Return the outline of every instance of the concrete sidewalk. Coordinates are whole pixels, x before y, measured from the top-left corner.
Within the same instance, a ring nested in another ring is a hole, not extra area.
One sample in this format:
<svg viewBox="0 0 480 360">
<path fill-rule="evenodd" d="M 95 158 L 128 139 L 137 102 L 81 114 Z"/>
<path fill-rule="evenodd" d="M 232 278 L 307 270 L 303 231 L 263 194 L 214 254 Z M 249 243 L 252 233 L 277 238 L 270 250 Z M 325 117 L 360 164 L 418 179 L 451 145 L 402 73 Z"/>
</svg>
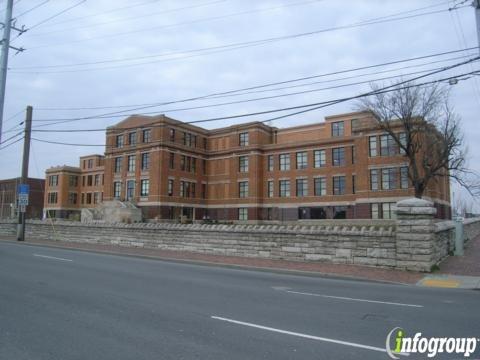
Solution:
<svg viewBox="0 0 480 360">
<path fill-rule="evenodd" d="M 424 273 L 355 265 L 337 264 L 318 262 L 302 262 L 216 255 L 210 255 L 190 252 L 126 247 L 115 245 L 102 245 L 96 244 L 26 239 L 25 244 L 56 247 L 113 254 L 144 257 L 174 261 L 181 261 L 235 267 L 261 269 L 286 272 L 300 272 L 311 275 L 338 277 L 405 284 L 427 287 L 459 288 L 466 289 L 480 289 L 480 236 L 470 242 L 465 250 L 465 255 L 460 257 L 450 257 L 440 264 L 440 271 L 428 275 Z M 16 241 L 14 237 L 0 236 L 0 241 Z"/>
<path fill-rule="evenodd" d="M 465 249 L 463 256 L 450 256 L 440 264 L 440 270 L 426 276 L 416 284 L 420 286 L 453 288 L 472 289 L 480 289 L 480 236 L 479 236 L 469 241 Z"/>
</svg>

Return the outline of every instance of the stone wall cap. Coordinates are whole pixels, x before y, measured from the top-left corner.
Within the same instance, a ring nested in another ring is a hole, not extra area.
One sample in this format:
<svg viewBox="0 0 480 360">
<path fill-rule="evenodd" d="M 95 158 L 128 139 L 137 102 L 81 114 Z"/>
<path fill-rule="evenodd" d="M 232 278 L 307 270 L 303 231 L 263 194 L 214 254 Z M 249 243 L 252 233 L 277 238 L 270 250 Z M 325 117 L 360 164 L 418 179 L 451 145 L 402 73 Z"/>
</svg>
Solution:
<svg viewBox="0 0 480 360">
<path fill-rule="evenodd" d="M 424 199 L 414 198 L 409 198 L 400 201 L 396 203 L 396 207 L 433 207 L 433 203 L 429 201 Z"/>
</svg>

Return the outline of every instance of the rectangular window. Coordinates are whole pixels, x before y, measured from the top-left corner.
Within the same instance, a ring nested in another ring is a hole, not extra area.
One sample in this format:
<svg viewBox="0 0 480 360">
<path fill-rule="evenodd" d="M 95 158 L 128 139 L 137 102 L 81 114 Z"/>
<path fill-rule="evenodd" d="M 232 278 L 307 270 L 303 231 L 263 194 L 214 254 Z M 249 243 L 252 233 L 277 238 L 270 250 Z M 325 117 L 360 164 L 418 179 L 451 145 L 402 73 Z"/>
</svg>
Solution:
<svg viewBox="0 0 480 360">
<path fill-rule="evenodd" d="M 56 204 L 57 202 L 58 196 L 57 192 L 50 192 L 48 195 L 48 203 L 51 204 Z"/>
<path fill-rule="evenodd" d="M 345 148 L 341 147 L 342 148 L 336 148 L 332 149 L 332 162 L 333 166 L 344 166 L 345 164 Z"/>
<path fill-rule="evenodd" d="M 132 132 L 128 134 L 128 137 L 129 145 L 132 146 L 136 145 L 136 132 Z"/>
<path fill-rule="evenodd" d="M 249 220 L 248 219 L 248 208 L 239 208 L 238 211 L 238 220 L 243 221 Z"/>
<path fill-rule="evenodd" d="M 204 158 L 202 161 L 202 174 L 205 175 L 207 174 L 207 162 Z"/>
<path fill-rule="evenodd" d="M 352 164 L 355 164 L 356 153 L 355 146 L 351 146 L 351 154 L 352 160 L 351 158 Z"/>
<path fill-rule="evenodd" d="M 400 185 L 402 189 L 406 189 L 409 187 L 408 168 L 409 167 L 401 167 L 400 170 Z"/>
<path fill-rule="evenodd" d="M 356 176 L 354 175 L 352 175 L 352 194 L 355 194 L 356 192 Z"/>
<path fill-rule="evenodd" d="M 173 153 L 169 153 L 169 165 L 170 169 L 174 169 L 175 158 L 175 154 Z"/>
<path fill-rule="evenodd" d="M 100 193 L 98 192 L 94 192 L 93 195 L 93 202 L 94 204 L 98 204 L 100 200 Z"/>
<path fill-rule="evenodd" d="M 394 205 L 395 207 L 395 203 L 382 203 L 382 215 L 383 219 L 395 219 L 396 217 L 395 211 Z"/>
<path fill-rule="evenodd" d="M 142 154 L 141 155 L 141 170 L 144 171 L 149 170 L 150 166 L 150 153 L 144 153 Z"/>
<path fill-rule="evenodd" d="M 130 172 L 134 172 L 135 170 L 135 155 L 130 155 L 129 157 L 128 155 L 127 171 Z"/>
<path fill-rule="evenodd" d="M 296 168 L 299 169 L 306 169 L 307 167 L 307 152 L 297 152 L 296 155 Z"/>
<path fill-rule="evenodd" d="M 151 131 L 150 129 L 146 129 L 142 131 L 142 141 L 143 143 L 147 143 L 151 142 Z"/>
<path fill-rule="evenodd" d="M 185 197 L 185 183 L 184 181 L 180 181 L 180 197 Z"/>
<path fill-rule="evenodd" d="M 77 193 L 73 192 L 70 192 L 68 195 L 68 203 L 73 205 L 77 204 L 77 197 L 78 197 Z"/>
<path fill-rule="evenodd" d="M 407 146 L 407 142 L 406 133 L 404 132 L 402 132 L 398 134 L 398 138 L 400 143 L 402 146 L 399 146 L 399 153 L 403 155 L 405 154 L 405 149 Z"/>
<path fill-rule="evenodd" d="M 327 191 L 326 182 L 326 178 L 324 177 L 320 178 L 315 178 L 314 181 L 314 192 L 315 196 L 322 196 L 326 195 L 326 189 Z"/>
<path fill-rule="evenodd" d="M 173 196 L 174 186 L 174 181 L 173 179 L 169 179 L 168 182 L 168 196 Z"/>
<path fill-rule="evenodd" d="M 332 137 L 335 137 L 344 136 L 344 122 L 342 121 L 338 122 L 333 122 L 332 125 Z"/>
<path fill-rule="evenodd" d="M 116 147 L 118 148 L 122 148 L 124 145 L 124 136 L 122 135 L 117 135 L 116 138 Z"/>
<path fill-rule="evenodd" d="M 191 169 L 192 173 L 196 173 L 196 158 L 192 157 L 191 162 Z"/>
<path fill-rule="evenodd" d="M 279 168 L 281 171 L 285 171 L 290 170 L 290 154 L 280 154 L 279 157 Z"/>
<path fill-rule="evenodd" d="M 207 138 L 203 138 L 203 147 L 206 151 L 208 143 L 207 142 Z"/>
<path fill-rule="evenodd" d="M 171 128 L 169 131 L 169 138 L 171 142 L 175 142 L 175 129 Z"/>
<path fill-rule="evenodd" d="M 239 134 L 239 146 L 248 146 L 249 144 L 249 134 L 248 132 L 244 132 Z"/>
<path fill-rule="evenodd" d="M 323 167 L 326 166 L 326 151 L 324 150 L 314 150 L 314 167 L 317 168 Z"/>
<path fill-rule="evenodd" d="M 240 156 L 239 159 L 239 172 L 248 172 L 248 167 L 249 161 L 248 156 Z"/>
<path fill-rule="evenodd" d="M 201 196 L 203 199 L 207 199 L 206 198 L 207 187 L 206 184 L 203 183 L 201 189 Z"/>
<path fill-rule="evenodd" d="M 86 196 L 86 202 L 87 204 L 91 204 L 92 202 L 92 193 L 87 193 Z"/>
<path fill-rule="evenodd" d="M 81 204 L 85 204 L 85 193 L 82 193 L 81 196 Z"/>
<path fill-rule="evenodd" d="M 397 150 L 398 148 L 396 143 L 394 139 L 391 135 L 381 135 L 380 138 L 380 154 L 383 156 L 390 156 L 394 155 L 398 152 Z"/>
<path fill-rule="evenodd" d="M 116 157 L 114 161 L 114 172 L 116 173 L 120 173 L 122 170 L 122 158 L 120 157 Z"/>
<path fill-rule="evenodd" d="M 279 196 L 282 197 L 290 197 L 290 181 L 288 180 L 280 180 L 279 183 Z"/>
<path fill-rule="evenodd" d="M 135 181 L 133 180 L 128 180 L 127 183 L 126 195 L 126 199 L 129 200 L 133 199 L 135 195 Z"/>
<path fill-rule="evenodd" d="M 183 134 L 183 145 L 191 147 L 192 145 L 192 134 L 185 132 Z"/>
<path fill-rule="evenodd" d="M 72 175 L 70 175 L 69 178 L 69 186 L 72 187 L 77 187 L 78 185 L 78 176 Z"/>
<path fill-rule="evenodd" d="M 374 219 L 379 219 L 379 204 L 377 203 L 372 203 L 371 206 L 371 218 Z"/>
<path fill-rule="evenodd" d="M 121 194 L 121 182 L 114 182 L 114 198 L 120 198 Z"/>
<path fill-rule="evenodd" d="M 370 136 L 369 139 L 369 155 L 370 157 L 374 157 L 377 156 L 377 136 Z"/>
<path fill-rule="evenodd" d="M 58 186 L 58 184 L 59 176 L 57 175 L 51 175 L 49 178 L 49 186 Z"/>
<path fill-rule="evenodd" d="M 186 157 L 185 155 L 181 155 L 181 159 L 180 168 L 182 171 L 185 171 L 186 163 Z"/>
<path fill-rule="evenodd" d="M 242 181 L 244 182 L 239 182 L 239 197 L 242 198 L 248 197 L 249 193 L 249 190 L 248 181 Z"/>
<path fill-rule="evenodd" d="M 145 179 L 141 180 L 141 183 L 140 196 L 148 196 L 149 194 L 149 181 L 148 179 Z"/>
<path fill-rule="evenodd" d="M 100 174 L 96 174 L 94 180 L 94 184 L 95 186 L 99 186 L 100 184 L 100 178 L 101 180 Z"/>
<path fill-rule="evenodd" d="M 268 171 L 274 171 L 274 156 L 272 155 L 268 155 Z"/>
<path fill-rule="evenodd" d="M 345 194 L 345 176 L 334 176 L 333 179 L 333 195 L 341 195 Z"/>
<path fill-rule="evenodd" d="M 93 184 L 93 177 L 92 175 L 88 175 L 87 180 L 87 186 L 92 186 Z"/>
<path fill-rule="evenodd" d="M 296 182 L 296 195 L 297 197 L 301 197 L 308 196 L 308 183 L 307 179 L 297 179 Z"/>
<path fill-rule="evenodd" d="M 389 168 L 387 169 L 382 169 L 382 189 L 385 190 L 390 190 L 398 188 L 397 183 L 397 168 Z"/>
<path fill-rule="evenodd" d="M 191 192 L 190 193 L 192 198 L 195 198 L 196 194 L 196 184 L 194 183 L 190 183 Z"/>
<path fill-rule="evenodd" d="M 191 157 L 187 156 L 186 159 L 185 171 L 190 172 L 191 170 Z"/>
<path fill-rule="evenodd" d="M 93 168 L 93 159 L 89 159 L 88 162 L 88 167 L 89 169 Z"/>
<path fill-rule="evenodd" d="M 275 197 L 274 196 L 274 181 L 268 181 L 267 184 L 267 193 L 269 198 Z"/>
<path fill-rule="evenodd" d="M 379 187 L 378 170 L 376 169 L 371 169 L 370 172 L 370 189 L 373 191 L 378 191 Z"/>
</svg>

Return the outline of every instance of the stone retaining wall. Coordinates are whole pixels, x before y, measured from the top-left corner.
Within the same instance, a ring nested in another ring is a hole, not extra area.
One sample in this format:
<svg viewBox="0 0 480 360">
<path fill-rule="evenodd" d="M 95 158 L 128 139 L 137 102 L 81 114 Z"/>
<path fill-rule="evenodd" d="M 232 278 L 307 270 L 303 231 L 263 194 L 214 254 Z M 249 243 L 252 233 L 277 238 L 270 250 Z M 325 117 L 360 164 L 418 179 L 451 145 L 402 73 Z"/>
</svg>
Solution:
<svg viewBox="0 0 480 360">
<path fill-rule="evenodd" d="M 395 240 L 394 223 L 391 222 L 384 226 L 331 226 L 299 225 L 295 226 L 273 225 L 246 225 L 156 224 L 152 223 L 130 224 L 83 223 L 59 221 L 53 223 L 38 221 L 28 221 L 26 228 L 26 236 L 41 240 L 58 240 L 70 242 L 79 242 L 182 251 L 188 251 L 201 253 L 306 261 L 330 261 L 336 263 L 387 266 L 395 266 Z M 15 235 L 16 223 L 0 223 L 0 235 Z"/>
<path fill-rule="evenodd" d="M 432 203 L 417 199 L 408 199 L 397 203 L 397 221 L 372 222 L 370 227 L 367 222 L 330 222 L 314 224 L 278 225 L 171 224 L 167 223 L 138 223 L 132 224 L 95 222 L 85 223 L 62 221 L 28 221 L 26 228 L 26 237 L 41 240 L 52 240 L 156 249 L 195 252 L 199 253 L 303 261 L 325 261 L 344 264 L 354 264 L 395 268 L 408 270 L 429 271 L 452 251 L 454 246 L 454 225 L 452 221 L 436 222 L 434 218 L 435 210 Z M 464 221 L 466 238 L 470 239 L 480 234 L 480 219 L 468 219 Z M 16 235 L 16 222 L 0 222 L 0 235 Z"/>
</svg>

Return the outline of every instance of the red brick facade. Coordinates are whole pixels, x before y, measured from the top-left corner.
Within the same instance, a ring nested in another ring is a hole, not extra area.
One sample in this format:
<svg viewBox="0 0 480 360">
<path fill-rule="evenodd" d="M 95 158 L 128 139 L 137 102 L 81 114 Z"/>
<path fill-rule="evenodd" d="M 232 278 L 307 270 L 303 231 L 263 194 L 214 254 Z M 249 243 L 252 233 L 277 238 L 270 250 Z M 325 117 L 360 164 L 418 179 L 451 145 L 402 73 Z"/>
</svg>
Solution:
<svg viewBox="0 0 480 360">
<path fill-rule="evenodd" d="M 98 167 L 98 174 L 104 171 L 103 200 L 131 201 L 141 208 L 146 219 L 177 219 L 182 215 L 196 219 L 207 217 L 213 220 L 285 220 L 335 218 L 388 218 L 393 216 L 393 204 L 400 199 L 413 196 L 413 190 L 408 179 L 408 163 L 397 147 L 375 126 L 375 122 L 369 113 L 351 113 L 326 118 L 323 123 L 279 129 L 257 122 L 241 124 L 220 129 L 208 130 L 165 117 L 132 116 L 114 126 L 107 128 L 104 168 Z M 447 177 L 431 183 L 425 194 L 437 204 L 439 217 L 450 218 L 449 181 Z M 102 186 L 91 191 L 101 192 Z M 81 176 L 86 171 L 82 167 Z"/>
</svg>

